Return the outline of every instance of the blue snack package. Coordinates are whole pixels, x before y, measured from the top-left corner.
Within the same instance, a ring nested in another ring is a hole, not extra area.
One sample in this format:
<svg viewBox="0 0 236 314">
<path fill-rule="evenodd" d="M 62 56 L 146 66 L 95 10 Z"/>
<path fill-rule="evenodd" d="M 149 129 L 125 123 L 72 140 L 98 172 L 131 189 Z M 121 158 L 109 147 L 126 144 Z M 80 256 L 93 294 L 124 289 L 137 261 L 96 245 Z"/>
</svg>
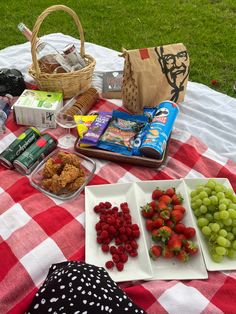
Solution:
<svg viewBox="0 0 236 314">
<path fill-rule="evenodd" d="M 98 142 L 97 147 L 105 150 L 109 150 L 115 152 L 125 155 L 132 155 L 132 151 L 133 147 L 132 145 L 134 139 L 143 127 L 148 122 L 148 118 L 143 115 L 131 115 L 127 113 L 115 110 L 113 110 L 112 118 L 106 130 Z"/>
</svg>

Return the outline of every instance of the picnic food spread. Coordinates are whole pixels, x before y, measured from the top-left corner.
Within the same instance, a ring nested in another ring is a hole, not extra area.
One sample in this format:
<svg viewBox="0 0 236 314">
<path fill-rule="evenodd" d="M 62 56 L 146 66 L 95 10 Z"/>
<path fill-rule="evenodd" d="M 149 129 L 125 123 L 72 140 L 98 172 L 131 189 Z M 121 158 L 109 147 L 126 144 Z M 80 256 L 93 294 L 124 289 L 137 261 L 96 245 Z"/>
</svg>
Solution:
<svg viewBox="0 0 236 314">
<path fill-rule="evenodd" d="M 61 51 L 37 37 L 40 25 L 36 25 L 32 32 L 21 22 L 18 27 L 28 40 L 31 41 L 33 62 L 29 71 L 35 81 L 33 88 L 24 88 L 19 92 L 23 85 L 21 80 L 16 81 L 15 92 L 12 84 L 11 94 L 19 96 L 15 102 L 10 113 L 11 104 L 3 100 L 0 104 L 0 108 L 3 113 L 0 117 L 0 125 L 3 133 L 10 114 L 14 114 L 14 125 L 25 126 L 25 130 L 0 153 L 0 164 L 16 176 L 21 176 L 31 183 L 31 188 L 49 199 L 71 200 L 85 203 L 85 262 L 106 268 L 109 275 L 116 282 L 136 280 L 208 280 L 208 271 L 235 269 L 236 251 L 236 196 L 232 187 L 228 181 L 216 178 L 206 179 L 182 179 L 181 174 L 178 180 L 169 180 L 163 175 L 164 180 L 160 180 L 154 175 L 145 181 L 145 171 L 150 167 L 160 168 L 165 165 L 169 152 L 175 150 L 171 138 L 175 123 L 181 108 L 178 98 L 186 83 L 188 72 L 184 73 L 184 79 L 179 86 L 173 84 L 173 74 L 166 73 L 167 81 L 173 88 L 164 101 L 152 104 L 139 101 L 137 109 L 134 102 L 127 104 L 128 100 L 137 102 L 138 94 L 125 96 L 126 106 L 116 109 L 103 107 L 105 91 L 122 99 L 122 85 L 125 81 L 122 77 L 124 71 L 114 71 L 104 72 L 103 79 L 107 90 L 100 90 L 91 83 L 96 59 L 85 54 L 83 34 L 79 26 L 79 32 L 82 36 L 80 53 L 75 43 L 66 44 Z M 130 182 L 110 184 L 107 175 L 114 176 L 113 172 L 102 171 L 96 185 L 90 183 L 100 170 L 100 163 L 106 159 L 114 162 L 114 173 L 117 165 L 124 163 L 124 169 L 134 167 L 136 172 L 143 172 L 143 178 L 139 183 L 127 177 Z M 70 131 L 64 136 L 69 138 L 72 132 L 77 138 L 68 149 L 63 148 L 59 139 L 66 129 Z M 142 62 L 149 58 L 150 50 L 140 49 L 137 55 Z M 72 10 L 63 6 L 54 6 L 52 10 L 63 9 L 77 20 Z M 160 64 L 164 62 L 165 48 L 157 50 Z M 189 61 L 186 51 L 177 56 Z M 70 223 L 70 216 L 64 216 L 65 225 Z M 66 88 L 62 83 L 62 78 L 68 79 Z M 155 86 L 159 95 L 161 99 L 161 88 Z M 191 156 L 186 156 L 187 161 L 191 164 Z M 108 80 L 111 73 L 113 80 Z M 49 210 L 55 211 L 52 205 Z M 6 93 L 4 97 L 12 97 Z"/>
</svg>

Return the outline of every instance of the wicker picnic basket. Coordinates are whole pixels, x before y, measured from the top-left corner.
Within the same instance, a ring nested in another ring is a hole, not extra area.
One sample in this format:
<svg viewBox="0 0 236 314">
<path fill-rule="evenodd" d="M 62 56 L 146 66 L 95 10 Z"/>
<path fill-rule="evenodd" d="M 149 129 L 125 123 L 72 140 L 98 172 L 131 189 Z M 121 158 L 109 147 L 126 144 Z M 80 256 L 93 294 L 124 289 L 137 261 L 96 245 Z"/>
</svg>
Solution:
<svg viewBox="0 0 236 314">
<path fill-rule="evenodd" d="M 84 41 L 84 35 L 82 26 L 78 17 L 76 13 L 71 9 L 66 6 L 62 5 L 55 5 L 48 8 L 44 11 L 41 14 L 37 19 L 32 31 L 31 49 L 32 59 L 32 64 L 29 69 L 29 73 L 35 80 L 38 86 L 41 90 L 52 91 L 58 91 L 62 92 L 65 98 L 70 98 L 81 92 L 85 91 L 91 86 L 92 78 L 94 70 L 96 63 L 95 59 L 91 55 L 85 54 Z M 80 37 L 80 51 L 81 57 L 85 58 L 86 66 L 79 70 L 71 72 L 65 73 L 54 73 L 50 74 L 41 72 L 36 55 L 37 36 L 41 25 L 43 21 L 48 15 L 54 11 L 59 11 L 61 10 L 67 12 L 73 19 L 78 29 Z"/>
</svg>

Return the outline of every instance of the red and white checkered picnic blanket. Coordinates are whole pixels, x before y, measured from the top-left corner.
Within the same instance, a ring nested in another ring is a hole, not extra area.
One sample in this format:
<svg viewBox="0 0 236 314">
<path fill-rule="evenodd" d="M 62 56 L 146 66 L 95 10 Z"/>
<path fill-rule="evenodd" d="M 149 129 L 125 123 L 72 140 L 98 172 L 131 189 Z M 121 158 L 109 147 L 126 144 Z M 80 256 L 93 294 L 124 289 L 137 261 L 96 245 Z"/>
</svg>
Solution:
<svg viewBox="0 0 236 314">
<path fill-rule="evenodd" d="M 84 260 L 85 256 L 84 201 L 84 193 L 74 200 L 64 202 L 53 199 L 41 193 L 30 185 L 28 177 L 21 175 L 15 171 L 6 169 L 0 165 L 0 299 L 0 313 L 22 313 L 26 310 L 38 288 L 45 278 L 50 265 L 65 260 Z M 236 272 L 209 272 L 209 279 L 205 280 L 171 281 L 142 281 L 121 283 L 121 286 L 133 301 L 149 313 L 193 314 L 198 313 L 236 313 Z M 174 129 L 170 143 L 168 157 L 165 164 L 158 169 L 154 169 L 97 160 L 97 168 L 90 185 L 108 184 L 119 182 L 129 182 L 139 180 L 155 180 L 176 179 L 186 177 L 227 177 L 236 191 L 236 163 L 226 159 L 216 154 L 197 138 L 179 130 Z M 9 144 L 26 128 L 15 124 L 11 115 L 7 125 L 7 131 L 0 139 L 0 151 Z M 111 110 L 117 106 L 105 101 L 100 101 L 99 110 Z M 56 133 L 61 131 L 55 130 Z"/>
</svg>

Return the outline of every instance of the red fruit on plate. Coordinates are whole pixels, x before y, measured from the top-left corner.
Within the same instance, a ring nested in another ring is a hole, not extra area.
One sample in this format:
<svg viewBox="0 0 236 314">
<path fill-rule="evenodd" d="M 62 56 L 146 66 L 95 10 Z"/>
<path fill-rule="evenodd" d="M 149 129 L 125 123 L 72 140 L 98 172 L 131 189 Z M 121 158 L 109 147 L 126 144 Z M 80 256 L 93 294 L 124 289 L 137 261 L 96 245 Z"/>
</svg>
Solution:
<svg viewBox="0 0 236 314">
<path fill-rule="evenodd" d="M 172 197 L 175 193 L 175 188 L 168 188 L 164 193 L 169 196 Z"/>
<path fill-rule="evenodd" d="M 172 235 L 168 241 L 167 243 L 167 247 L 173 252 L 176 253 L 180 251 L 182 247 L 182 242 L 179 238 L 178 235 L 174 234 L 172 234 Z"/>
<path fill-rule="evenodd" d="M 153 206 L 151 206 L 148 204 L 147 204 L 141 207 L 141 213 L 144 218 L 152 218 L 152 217 L 154 214 L 155 213 L 152 207 Z"/>
<path fill-rule="evenodd" d="M 181 205 L 174 205 L 173 208 L 173 210 L 179 210 L 183 212 L 184 215 L 186 211 L 186 209 Z"/>
<path fill-rule="evenodd" d="M 169 196 L 165 194 L 163 194 L 159 199 L 158 201 L 160 202 L 164 202 L 166 204 L 170 204 L 172 202 L 172 198 Z"/>
<path fill-rule="evenodd" d="M 153 220 L 148 218 L 147 220 L 146 218 L 145 224 L 146 228 L 148 231 L 152 231 L 152 230 L 154 227 L 154 221 Z"/>
<path fill-rule="evenodd" d="M 161 218 L 165 221 L 169 220 L 169 219 L 171 215 L 170 211 L 168 210 L 162 210 L 160 213 L 160 218 Z"/>
<path fill-rule="evenodd" d="M 177 205 L 181 205 L 183 201 L 183 197 L 179 194 L 177 194 L 175 193 L 172 197 L 172 204 Z"/>
<path fill-rule="evenodd" d="M 161 218 L 157 218 L 153 220 L 153 228 L 159 228 L 164 225 L 164 220 Z"/>
<path fill-rule="evenodd" d="M 189 259 L 189 253 L 187 253 L 183 248 L 176 256 L 178 260 L 180 260 L 182 262 L 187 262 Z"/>
<path fill-rule="evenodd" d="M 118 271 L 122 271 L 124 267 L 124 264 L 122 262 L 118 262 L 117 264 L 116 262 L 116 267 Z"/>
<path fill-rule="evenodd" d="M 190 254 L 191 255 L 193 255 L 197 253 L 198 252 L 198 248 L 197 243 L 196 245 L 193 241 L 187 240 L 185 244 L 185 248 L 186 252 Z"/>
<path fill-rule="evenodd" d="M 159 229 L 155 228 L 156 229 L 153 229 L 151 233 L 152 235 L 152 240 L 155 242 L 157 242 L 159 238 Z"/>
<path fill-rule="evenodd" d="M 163 194 L 163 191 L 158 188 L 156 188 L 152 193 L 152 199 L 154 200 L 158 200 L 160 196 L 164 195 Z"/>
<path fill-rule="evenodd" d="M 102 244 L 102 246 L 101 247 L 103 252 L 109 252 L 109 245 L 107 244 Z"/>
<path fill-rule="evenodd" d="M 153 209 L 155 213 L 156 209 L 157 211 L 157 206 L 158 202 L 154 200 L 148 203 Z"/>
<path fill-rule="evenodd" d="M 177 210 L 173 210 L 170 215 L 171 220 L 173 220 L 173 222 L 177 223 L 182 220 L 182 219 L 184 215 L 182 212 L 183 211 Z"/>
<path fill-rule="evenodd" d="M 175 226 L 175 224 L 172 220 L 168 219 L 170 220 L 165 221 L 165 225 L 169 227 L 169 228 L 173 230 Z"/>
<path fill-rule="evenodd" d="M 175 232 L 181 234 L 182 232 L 183 234 L 186 227 L 183 223 L 177 223 L 174 228 L 174 230 Z"/>
<path fill-rule="evenodd" d="M 108 261 L 105 263 L 105 267 L 108 269 L 110 269 L 114 267 L 114 262 L 112 261 Z"/>
<path fill-rule="evenodd" d="M 184 231 L 184 237 L 185 235 L 186 239 L 190 239 L 194 237 L 196 233 L 195 229 L 192 227 L 186 227 Z"/>
<path fill-rule="evenodd" d="M 165 245 L 162 249 L 162 256 L 166 258 L 172 258 L 174 256 L 174 252 L 173 252 L 166 246 Z"/>
<path fill-rule="evenodd" d="M 168 210 L 168 206 L 167 203 L 161 201 L 160 203 L 159 201 L 157 207 L 159 212 L 163 210 Z"/>
<path fill-rule="evenodd" d="M 162 247 L 157 245 L 153 245 L 149 250 L 149 254 L 152 259 L 155 260 L 160 256 L 161 256 L 162 252 Z"/>
<path fill-rule="evenodd" d="M 172 233 L 172 231 L 169 227 L 165 226 L 163 226 L 159 228 L 158 231 L 158 239 L 162 241 L 163 242 L 169 241 L 168 240 L 170 237 Z"/>
</svg>

